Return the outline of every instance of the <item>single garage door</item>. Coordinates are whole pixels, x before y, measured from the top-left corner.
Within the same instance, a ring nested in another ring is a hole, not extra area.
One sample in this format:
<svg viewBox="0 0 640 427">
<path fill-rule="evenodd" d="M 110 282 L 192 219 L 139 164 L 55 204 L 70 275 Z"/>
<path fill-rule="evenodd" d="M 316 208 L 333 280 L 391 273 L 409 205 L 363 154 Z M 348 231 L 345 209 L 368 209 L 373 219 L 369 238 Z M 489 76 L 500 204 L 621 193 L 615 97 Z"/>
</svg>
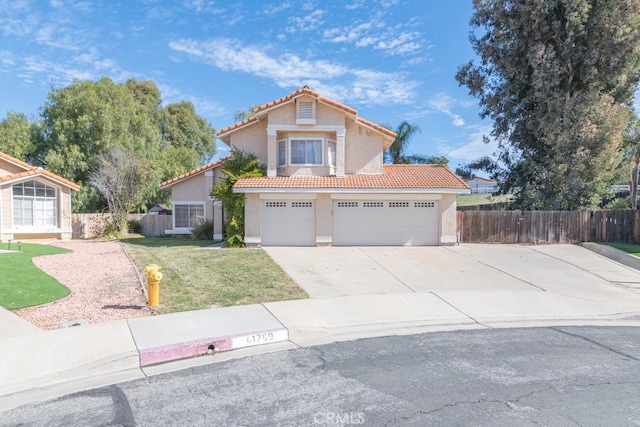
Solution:
<svg viewBox="0 0 640 427">
<path fill-rule="evenodd" d="M 333 245 L 340 246 L 357 246 L 362 245 L 395 246 L 405 245 L 414 246 L 439 245 L 439 203 L 435 201 L 354 201 L 333 201 Z"/>
<path fill-rule="evenodd" d="M 303 201 L 280 200 L 276 201 L 263 201 L 262 242 L 262 246 L 315 246 L 315 212 L 314 201 Z"/>
</svg>

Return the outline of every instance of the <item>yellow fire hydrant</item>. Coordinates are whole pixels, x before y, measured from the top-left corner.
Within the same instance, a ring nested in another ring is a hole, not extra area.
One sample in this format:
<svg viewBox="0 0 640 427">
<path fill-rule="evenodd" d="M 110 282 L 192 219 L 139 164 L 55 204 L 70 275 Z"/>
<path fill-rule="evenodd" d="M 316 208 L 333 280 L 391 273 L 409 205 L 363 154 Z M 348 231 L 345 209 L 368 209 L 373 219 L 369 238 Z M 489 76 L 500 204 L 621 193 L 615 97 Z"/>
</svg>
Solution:
<svg viewBox="0 0 640 427">
<path fill-rule="evenodd" d="M 159 304 L 159 283 L 162 278 L 162 273 L 158 271 L 162 268 L 155 264 L 151 264 L 146 266 L 144 270 L 147 278 L 147 283 L 148 305 L 151 307 L 157 307 Z"/>
</svg>

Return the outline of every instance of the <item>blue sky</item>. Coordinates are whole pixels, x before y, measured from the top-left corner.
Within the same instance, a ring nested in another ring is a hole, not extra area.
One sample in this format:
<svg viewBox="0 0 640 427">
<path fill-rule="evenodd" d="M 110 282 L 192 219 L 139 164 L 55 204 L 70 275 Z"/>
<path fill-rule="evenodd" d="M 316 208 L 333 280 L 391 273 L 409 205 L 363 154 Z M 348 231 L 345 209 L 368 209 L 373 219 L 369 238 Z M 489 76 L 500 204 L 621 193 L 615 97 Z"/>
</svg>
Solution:
<svg viewBox="0 0 640 427">
<path fill-rule="evenodd" d="M 404 119 L 419 125 L 422 131 L 411 140 L 411 153 L 448 156 L 452 168 L 493 152 L 495 148 L 482 143 L 482 134 L 489 134 L 491 122 L 479 120 L 477 102 L 453 79 L 458 66 L 475 57 L 468 40 L 471 0 L 342 0 L 218 1 L 196 0 L 172 1 L 150 0 L 136 1 L 0 0 L 0 118 L 12 109 L 30 116 L 38 113 L 53 81 L 57 87 L 65 87 L 74 79 L 96 80 L 105 75 L 118 82 L 131 78 L 153 80 L 159 86 L 164 103 L 192 101 L 198 114 L 206 118 L 216 130 L 231 125 L 236 111 L 277 99 L 305 85 L 328 97 L 357 109 L 359 116 L 371 121 L 395 126 Z M 224 144 L 218 142 L 219 156 L 226 154 Z"/>
</svg>

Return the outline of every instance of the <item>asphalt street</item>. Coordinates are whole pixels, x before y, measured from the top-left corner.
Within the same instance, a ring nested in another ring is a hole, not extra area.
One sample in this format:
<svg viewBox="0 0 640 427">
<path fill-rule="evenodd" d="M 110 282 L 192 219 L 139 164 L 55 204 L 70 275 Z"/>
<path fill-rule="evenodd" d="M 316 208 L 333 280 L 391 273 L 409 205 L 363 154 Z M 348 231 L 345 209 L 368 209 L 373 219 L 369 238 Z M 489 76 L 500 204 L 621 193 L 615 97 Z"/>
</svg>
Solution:
<svg viewBox="0 0 640 427">
<path fill-rule="evenodd" d="M 243 425 L 247 426 L 354 425 L 378 426 L 433 425 L 516 426 L 540 425 L 557 426 L 623 426 L 640 424 L 640 327 L 581 327 L 474 330 L 373 338 L 277 352 L 216 363 L 214 355 L 210 364 L 69 395 L 55 400 L 25 406 L 0 414 L 0 426 L 58 426 L 174 426 Z"/>
</svg>

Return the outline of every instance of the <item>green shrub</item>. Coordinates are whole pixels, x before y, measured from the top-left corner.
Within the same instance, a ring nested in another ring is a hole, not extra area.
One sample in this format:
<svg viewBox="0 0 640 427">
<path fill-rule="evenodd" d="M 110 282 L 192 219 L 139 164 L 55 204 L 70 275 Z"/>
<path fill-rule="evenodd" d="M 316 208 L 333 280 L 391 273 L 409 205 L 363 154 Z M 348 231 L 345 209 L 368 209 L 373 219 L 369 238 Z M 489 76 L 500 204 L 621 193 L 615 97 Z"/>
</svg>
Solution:
<svg viewBox="0 0 640 427">
<path fill-rule="evenodd" d="M 198 224 L 192 229 L 191 235 L 193 239 L 198 240 L 213 240 L 213 235 L 214 229 L 212 221 L 205 221 Z"/>
<path fill-rule="evenodd" d="M 142 225 L 140 221 L 134 219 L 130 219 L 128 222 L 128 232 L 131 233 L 138 234 L 142 234 Z"/>
<path fill-rule="evenodd" d="M 103 231 L 100 236 L 100 237 L 108 239 L 116 239 L 122 237 L 120 231 L 113 220 L 109 220 L 105 225 Z"/>
<path fill-rule="evenodd" d="M 233 193 L 233 186 L 239 178 L 266 176 L 266 168 L 255 155 L 233 148 L 232 155 L 224 164 L 223 169 L 225 176 L 221 179 L 219 183 L 212 188 L 210 195 L 221 201 L 224 207 L 227 220 L 225 227 L 226 234 L 225 241 L 225 246 L 234 248 L 245 247 L 244 236 L 244 218 L 245 196 L 243 193 Z"/>
</svg>

